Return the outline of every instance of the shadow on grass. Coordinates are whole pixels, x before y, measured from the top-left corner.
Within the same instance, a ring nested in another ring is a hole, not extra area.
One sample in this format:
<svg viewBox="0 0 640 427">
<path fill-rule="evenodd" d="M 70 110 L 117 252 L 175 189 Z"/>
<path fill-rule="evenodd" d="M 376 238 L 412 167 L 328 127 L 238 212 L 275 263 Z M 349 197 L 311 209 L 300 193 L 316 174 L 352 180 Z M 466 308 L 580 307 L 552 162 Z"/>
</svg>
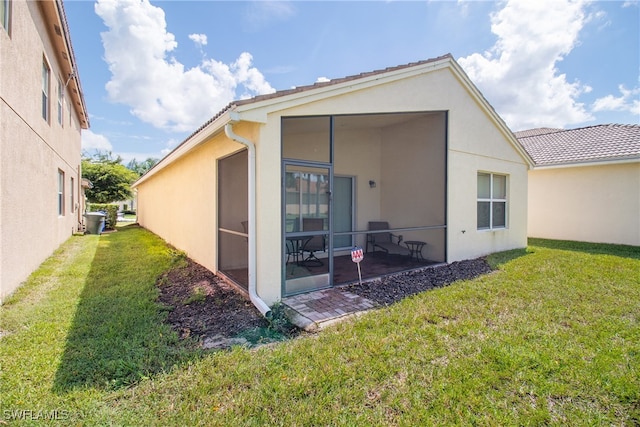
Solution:
<svg viewBox="0 0 640 427">
<path fill-rule="evenodd" d="M 531 252 L 526 248 L 521 248 L 490 254 L 486 259 L 492 270 L 497 269 L 504 264 L 521 257 L 529 254 Z"/>
<path fill-rule="evenodd" d="M 573 241 L 555 240 L 533 238 L 529 238 L 527 243 L 531 246 L 535 246 L 553 249 L 582 252 L 585 253 L 603 255 L 609 255 L 634 259 L 640 259 L 640 246 L 620 245 L 613 244 L 595 243 Z"/>
<path fill-rule="evenodd" d="M 177 335 L 164 321 L 167 315 L 166 309 L 157 302 L 158 292 L 155 281 L 162 273 L 183 259 L 177 252 L 169 247 L 158 237 L 136 225 L 118 228 L 116 232 L 102 235 L 85 285 L 79 299 L 74 319 L 68 333 L 64 352 L 55 377 L 53 392 L 63 393 L 79 387 L 91 387 L 103 389 L 115 389 L 133 384 L 142 379 L 199 357 L 200 353 L 195 344 L 179 340 Z"/>
</svg>

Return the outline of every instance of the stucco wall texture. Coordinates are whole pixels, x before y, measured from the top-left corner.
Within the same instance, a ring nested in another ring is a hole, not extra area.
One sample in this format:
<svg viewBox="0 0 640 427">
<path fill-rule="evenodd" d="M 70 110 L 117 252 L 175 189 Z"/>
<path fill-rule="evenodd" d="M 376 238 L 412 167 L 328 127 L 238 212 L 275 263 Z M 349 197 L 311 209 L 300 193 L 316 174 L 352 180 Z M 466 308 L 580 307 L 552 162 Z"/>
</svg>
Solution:
<svg viewBox="0 0 640 427">
<path fill-rule="evenodd" d="M 623 244 L 640 246 L 640 163 L 627 163 L 543 169 L 536 169 L 529 172 L 529 203 L 530 211 L 528 227 L 528 235 L 533 237 L 603 243 Z"/>
<path fill-rule="evenodd" d="M 65 81 L 47 29 L 39 2 L 13 1 L 11 5 L 11 24 L 9 33 L 0 26 L 0 296 L 1 301 L 12 293 L 54 250 L 77 230 L 81 217 L 80 165 L 81 151 L 80 127 L 76 110 L 65 100 L 62 106 L 62 124 L 58 120 L 58 80 Z M 45 120 L 42 114 L 42 101 L 43 61 L 50 69 L 49 94 L 49 118 Z M 63 213 L 58 212 L 59 172 L 64 175 Z M 64 98 L 69 99 L 68 87 Z"/>
</svg>

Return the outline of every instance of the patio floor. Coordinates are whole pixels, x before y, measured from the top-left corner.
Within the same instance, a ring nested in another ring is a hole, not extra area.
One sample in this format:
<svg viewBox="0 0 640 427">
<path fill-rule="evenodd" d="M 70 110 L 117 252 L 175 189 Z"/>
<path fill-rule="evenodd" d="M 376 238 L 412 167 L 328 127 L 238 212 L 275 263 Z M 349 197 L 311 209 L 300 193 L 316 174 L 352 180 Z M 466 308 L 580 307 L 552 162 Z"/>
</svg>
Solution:
<svg viewBox="0 0 640 427">
<path fill-rule="evenodd" d="M 317 330 L 346 318 L 376 307 L 376 303 L 363 297 L 354 294 L 337 288 L 330 288 L 307 293 L 284 298 L 282 301 L 288 309 L 287 314 L 293 324 L 301 328 L 310 331 Z"/>
</svg>

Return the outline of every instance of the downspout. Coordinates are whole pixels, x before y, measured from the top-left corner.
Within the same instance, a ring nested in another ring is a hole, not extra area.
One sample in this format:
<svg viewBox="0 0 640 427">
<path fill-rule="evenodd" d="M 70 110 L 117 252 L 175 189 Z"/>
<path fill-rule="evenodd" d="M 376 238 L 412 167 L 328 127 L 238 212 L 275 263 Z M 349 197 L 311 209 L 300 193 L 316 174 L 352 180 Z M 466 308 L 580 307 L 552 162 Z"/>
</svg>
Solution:
<svg viewBox="0 0 640 427">
<path fill-rule="evenodd" d="M 247 139 L 238 135 L 233 132 L 233 124 L 239 122 L 238 116 L 232 112 L 232 116 L 231 121 L 226 124 L 224 129 L 227 137 L 234 141 L 246 146 L 248 150 L 248 246 L 249 250 L 248 257 L 248 289 L 250 300 L 259 311 L 266 317 L 270 314 L 271 308 L 257 295 L 256 264 L 257 255 L 256 238 L 257 234 L 256 229 L 256 190 L 255 179 L 256 164 L 255 147 L 254 143 Z"/>
</svg>

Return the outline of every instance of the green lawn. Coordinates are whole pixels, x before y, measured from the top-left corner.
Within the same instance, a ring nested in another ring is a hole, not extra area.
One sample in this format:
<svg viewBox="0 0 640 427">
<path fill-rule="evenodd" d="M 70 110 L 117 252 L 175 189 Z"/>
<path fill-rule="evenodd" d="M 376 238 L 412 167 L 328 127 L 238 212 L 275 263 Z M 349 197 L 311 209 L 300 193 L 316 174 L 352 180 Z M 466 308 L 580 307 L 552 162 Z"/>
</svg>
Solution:
<svg viewBox="0 0 640 427">
<path fill-rule="evenodd" d="M 497 254 L 489 258 L 498 271 L 485 276 L 422 294 L 304 338 L 265 347 L 208 353 L 199 352 L 189 343 L 181 343 L 161 321 L 166 314 L 155 302 L 155 278 L 184 258 L 138 226 L 126 226 L 109 235 L 73 237 L 1 308 L 3 337 L 0 341 L 0 423 L 43 425 L 48 417 L 51 425 L 183 426 L 202 425 L 488 425 L 638 425 L 640 421 L 640 248 L 533 240 L 528 249 Z"/>
</svg>

